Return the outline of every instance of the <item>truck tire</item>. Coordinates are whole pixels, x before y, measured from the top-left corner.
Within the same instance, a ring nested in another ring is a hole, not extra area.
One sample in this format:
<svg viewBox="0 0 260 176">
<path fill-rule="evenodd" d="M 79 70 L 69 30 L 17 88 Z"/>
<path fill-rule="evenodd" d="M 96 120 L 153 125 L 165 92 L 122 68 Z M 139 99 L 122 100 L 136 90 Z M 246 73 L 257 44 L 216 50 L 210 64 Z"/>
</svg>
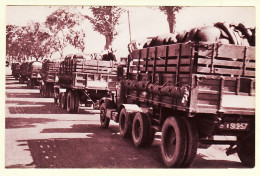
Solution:
<svg viewBox="0 0 260 176">
<path fill-rule="evenodd" d="M 139 112 L 135 114 L 132 127 L 132 136 L 133 142 L 136 147 L 144 147 L 148 141 L 149 135 L 149 120 L 147 115 Z"/>
<path fill-rule="evenodd" d="M 161 151 L 162 157 L 164 162 L 167 167 L 180 167 L 185 156 L 186 150 L 187 140 L 187 136 L 186 132 L 185 125 L 181 118 L 177 118 L 172 116 L 166 119 L 164 123 L 162 128 L 161 145 Z"/>
<path fill-rule="evenodd" d="M 49 85 L 47 83 L 45 87 L 47 88 L 45 88 L 46 92 L 45 94 L 46 98 L 50 98 L 51 96 L 51 90 Z"/>
<path fill-rule="evenodd" d="M 131 132 L 130 117 L 128 113 L 127 113 L 125 108 L 122 108 L 120 112 L 119 119 L 119 128 L 120 134 L 122 138 L 126 138 L 131 136 Z"/>
<path fill-rule="evenodd" d="M 100 119 L 101 127 L 103 128 L 107 128 L 109 126 L 110 120 L 110 119 L 106 117 L 106 108 L 105 103 L 102 103 L 100 107 Z"/>
<path fill-rule="evenodd" d="M 243 164 L 248 167 L 253 168 L 255 165 L 255 141 L 254 134 L 249 137 L 245 139 L 238 144 L 238 152 L 237 152 L 240 159 Z M 243 139 L 239 137 L 238 140 L 239 140 Z"/>
<path fill-rule="evenodd" d="M 66 97 L 66 93 L 61 93 L 61 107 L 64 109 L 68 108 L 67 107 Z"/>
<path fill-rule="evenodd" d="M 30 80 L 29 88 L 32 89 L 35 87 L 35 80 Z M 29 81 L 28 80 L 28 82 L 29 82 Z"/>
<path fill-rule="evenodd" d="M 30 87 L 31 80 L 28 80 L 26 86 L 27 84 L 27 88 L 31 88 Z"/>
<path fill-rule="evenodd" d="M 22 77 L 19 78 L 19 83 L 22 84 L 24 84 L 24 78 Z"/>
<path fill-rule="evenodd" d="M 67 96 L 67 100 L 66 98 L 67 102 L 66 101 L 67 105 L 67 109 L 66 107 L 67 111 L 67 112 L 72 113 L 74 112 L 74 101 L 75 97 L 74 96 L 74 92 L 73 91 L 69 91 L 68 95 Z"/>
<path fill-rule="evenodd" d="M 186 119 L 184 116 L 183 118 L 185 125 L 187 136 L 187 141 L 186 152 L 185 157 L 182 164 L 182 167 L 189 167 L 191 163 L 192 163 L 195 158 L 197 153 L 198 143 L 198 132 L 197 128 L 194 123 L 191 122 L 193 121 Z"/>
<path fill-rule="evenodd" d="M 74 94 L 74 113 L 78 113 L 79 112 L 80 100 L 79 94 L 76 92 Z"/>
</svg>

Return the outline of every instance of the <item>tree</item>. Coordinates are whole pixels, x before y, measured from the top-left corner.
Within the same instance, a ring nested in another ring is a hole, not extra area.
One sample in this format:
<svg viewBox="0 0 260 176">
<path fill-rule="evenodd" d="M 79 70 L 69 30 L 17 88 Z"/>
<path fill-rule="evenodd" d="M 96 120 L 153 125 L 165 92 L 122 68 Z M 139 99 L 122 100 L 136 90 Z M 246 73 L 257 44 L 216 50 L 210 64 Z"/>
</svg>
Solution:
<svg viewBox="0 0 260 176">
<path fill-rule="evenodd" d="M 169 26 L 170 33 L 174 33 L 174 26 L 176 22 L 176 13 L 177 13 L 184 7 L 176 6 L 160 6 L 158 7 L 160 11 L 164 12 L 165 15 L 167 15 L 167 19 Z"/>
<path fill-rule="evenodd" d="M 112 43 L 114 39 L 118 34 L 116 27 L 119 23 L 119 19 L 121 16 L 121 15 L 125 10 L 119 7 L 113 6 L 101 6 L 95 7 L 91 6 L 90 9 L 92 11 L 93 17 L 89 16 L 86 15 L 85 18 L 86 18 L 92 23 L 93 27 L 94 30 L 105 36 L 106 42 L 104 49 L 107 50 L 111 48 Z"/>
<path fill-rule="evenodd" d="M 73 47 L 80 49 L 82 52 L 85 48 L 85 44 L 84 42 L 85 34 L 84 30 L 80 29 L 79 27 L 83 19 L 81 15 L 78 13 L 73 13 L 67 8 L 59 8 L 46 18 L 45 24 L 47 28 L 49 28 L 51 32 L 51 39 L 52 40 L 47 43 L 52 46 L 53 50 L 52 52 L 59 52 L 62 58 L 63 58 L 64 52 L 64 48 L 70 45 L 75 46 Z"/>
<path fill-rule="evenodd" d="M 46 29 L 46 27 L 37 22 L 30 22 L 26 27 L 26 33 L 24 36 L 25 39 L 24 42 L 26 46 L 27 54 L 28 56 L 33 57 L 38 61 L 40 58 L 44 58 L 48 53 L 48 51 L 46 51 L 46 44 L 47 42 L 50 38 L 50 33 L 48 29 Z"/>
</svg>

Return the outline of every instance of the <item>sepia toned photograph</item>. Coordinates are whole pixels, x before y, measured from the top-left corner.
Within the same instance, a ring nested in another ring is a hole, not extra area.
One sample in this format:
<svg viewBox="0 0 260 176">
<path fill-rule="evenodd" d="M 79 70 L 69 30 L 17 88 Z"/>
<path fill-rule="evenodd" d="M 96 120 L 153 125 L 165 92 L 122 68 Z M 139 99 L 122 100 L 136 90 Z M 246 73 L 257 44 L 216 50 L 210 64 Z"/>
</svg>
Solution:
<svg viewBox="0 0 260 176">
<path fill-rule="evenodd" d="M 145 169 L 161 168 L 182 169 L 215 168 L 250 169 L 255 168 L 255 148 L 256 66 L 255 55 L 256 7 L 252 6 L 114 6 L 61 5 L 5 5 L 6 17 L 6 42 L 5 89 L 4 166 L 6 170 L 43 168 L 118 169 Z"/>
</svg>

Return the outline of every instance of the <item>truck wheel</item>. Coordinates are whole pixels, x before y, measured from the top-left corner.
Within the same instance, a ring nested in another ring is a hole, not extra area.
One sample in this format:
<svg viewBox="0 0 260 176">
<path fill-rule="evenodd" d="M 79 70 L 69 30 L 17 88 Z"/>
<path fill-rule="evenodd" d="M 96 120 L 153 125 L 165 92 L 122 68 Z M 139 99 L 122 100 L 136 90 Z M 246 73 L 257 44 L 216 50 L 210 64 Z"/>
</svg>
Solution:
<svg viewBox="0 0 260 176">
<path fill-rule="evenodd" d="M 54 97 L 54 103 L 57 104 L 58 102 L 58 98 Z"/>
<path fill-rule="evenodd" d="M 61 107 L 64 109 L 66 109 L 67 106 L 66 101 L 66 95 L 67 94 L 63 93 L 61 95 Z"/>
<path fill-rule="evenodd" d="M 182 164 L 182 167 L 189 167 L 191 163 L 192 163 L 195 158 L 197 153 L 198 143 L 198 132 L 197 128 L 192 121 L 190 121 L 184 117 L 183 118 L 185 124 L 187 136 L 187 141 L 186 152 L 185 157 Z"/>
<path fill-rule="evenodd" d="M 121 108 L 123 109 L 120 111 L 119 120 L 119 127 L 120 135 L 124 138 L 129 137 L 131 136 L 131 132 L 130 117 L 128 113 L 127 113 L 125 108 Z"/>
<path fill-rule="evenodd" d="M 149 120 L 147 115 L 139 112 L 135 114 L 132 127 L 132 138 L 135 146 L 137 147 L 141 147 L 145 146 L 146 142 L 148 141 L 149 133 Z"/>
<path fill-rule="evenodd" d="M 32 89 L 35 87 L 35 81 L 34 80 L 30 80 L 29 88 Z M 29 81 L 28 80 L 28 82 L 29 82 Z"/>
<path fill-rule="evenodd" d="M 255 142 L 254 135 L 252 135 L 239 143 L 238 146 L 239 150 L 238 151 L 238 155 L 242 163 L 246 166 L 252 168 L 255 166 Z M 240 140 L 240 138 L 237 139 Z"/>
<path fill-rule="evenodd" d="M 45 94 L 46 98 L 50 98 L 51 97 L 50 93 L 51 95 L 51 91 L 49 86 L 47 84 L 45 87 L 45 91 L 46 93 Z"/>
<path fill-rule="evenodd" d="M 22 77 L 19 78 L 19 83 L 23 84 L 24 82 L 24 78 Z"/>
<path fill-rule="evenodd" d="M 182 161 L 183 161 L 185 154 L 187 142 L 187 136 L 186 132 L 185 125 L 181 118 L 177 118 L 172 116 L 166 119 L 164 123 L 162 128 L 161 145 L 161 152 L 163 160 L 166 166 L 171 167 L 180 167 Z"/>
<path fill-rule="evenodd" d="M 80 99 L 79 95 L 76 91 L 74 95 L 74 101 L 75 99 L 74 104 L 74 113 L 78 113 L 79 112 L 80 100 Z"/>
<path fill-rule="evenodd" d="M 107 128 L 109 126 L 110 120 L 110 119 L 106 117 L 106 108 L 105 103 L 102 103 L 100 107 L 100 119 L 101 127 L 103 128 Z"/>
<path fill-rule="evenodd" d="M 71 91 L 70 90 L 67 96 L 67 111 L 71 113 L 75 112 L 74 111 L 74 93 Z"/>
</svg>

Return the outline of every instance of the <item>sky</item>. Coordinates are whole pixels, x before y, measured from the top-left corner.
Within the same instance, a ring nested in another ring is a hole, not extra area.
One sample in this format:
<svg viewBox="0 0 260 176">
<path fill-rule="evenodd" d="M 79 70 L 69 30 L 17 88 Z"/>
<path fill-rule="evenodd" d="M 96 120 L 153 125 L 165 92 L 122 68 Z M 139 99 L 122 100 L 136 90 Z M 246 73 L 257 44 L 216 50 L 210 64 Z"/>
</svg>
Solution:
<svg viewBox="0 0 260 176">
<path fill-rule="evenodd" d="M 176 16 L 176 25 L 175 27 L 177 32 L 190 29 L 194 27 L 205 26 L 213 24 L 215 22 L 242 23 L 248 27 L 255 27 L 255 8 L 251 7 L 184 7 Z M 131 34 L 132 40 L 142 40 L 146 38 L 168 33 L 169 31 L 166 15 L 159 11 L 153 8 L 141 7 L 127 7 L 130 16 Z M 47 16 L 60 6 L 6 6 L 6 24 L 25 25 L 31 21 L 44 22 Z M 130 42 L 127 12 L 121 16 L 120 25 L 118 27 L 119 35 L 115 39 L 113 43 L 113 47 L 116 51 L 116 57 L 124 57 L 128 55 L 127 44 Z M 101 52 L 104 48 L 105 42 L 105 38 L 97 32 L 93 30 L 91 25 L 87 20 L 83 23 L 86 34 L 86 53 Z M 75 51 L 71 48 L 66 48 L 65 55 Z"/>
</svg>

